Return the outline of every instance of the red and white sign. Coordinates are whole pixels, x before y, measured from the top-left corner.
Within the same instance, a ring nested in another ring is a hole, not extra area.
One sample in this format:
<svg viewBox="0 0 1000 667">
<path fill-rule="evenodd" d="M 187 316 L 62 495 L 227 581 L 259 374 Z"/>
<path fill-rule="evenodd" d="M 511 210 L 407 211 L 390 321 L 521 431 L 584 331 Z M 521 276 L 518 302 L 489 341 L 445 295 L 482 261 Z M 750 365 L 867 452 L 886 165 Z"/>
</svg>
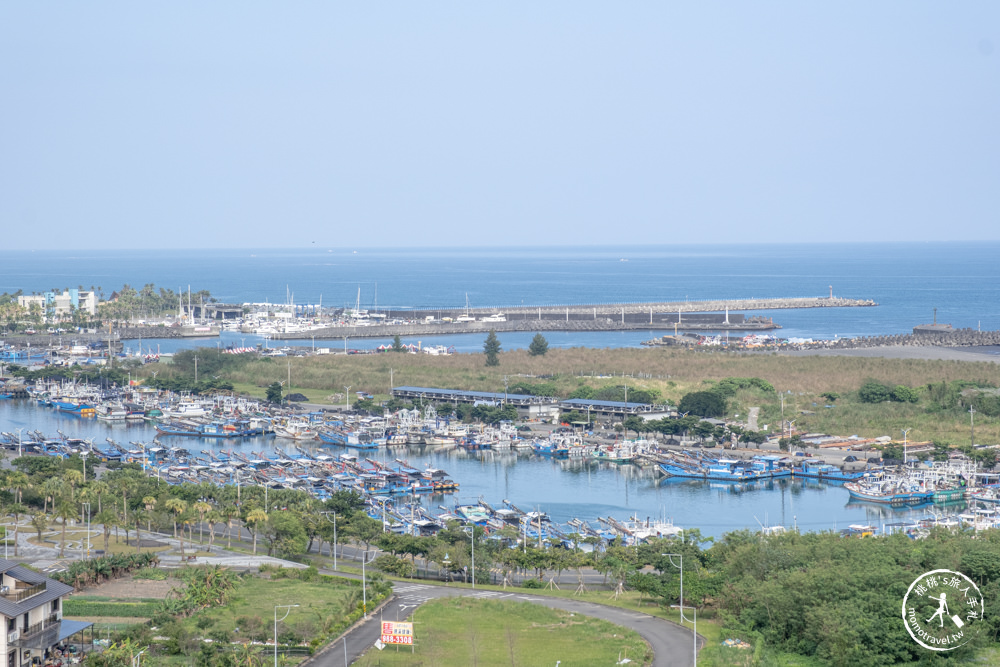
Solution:
<svg viewBox="0 0 1000 667">
<path fill-rule="evenodd" d="M 413 624 L 410 622 L 382 622 L 381 641 L 386 644 L 405 645 L 413 645 Z"/>
</svg>

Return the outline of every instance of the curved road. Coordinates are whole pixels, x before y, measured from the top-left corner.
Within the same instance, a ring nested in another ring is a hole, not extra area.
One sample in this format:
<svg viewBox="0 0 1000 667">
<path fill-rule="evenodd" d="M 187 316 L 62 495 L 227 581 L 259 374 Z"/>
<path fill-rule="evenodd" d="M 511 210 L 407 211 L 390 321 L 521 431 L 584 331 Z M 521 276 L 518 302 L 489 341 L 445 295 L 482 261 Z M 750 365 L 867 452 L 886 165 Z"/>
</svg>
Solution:
<svg viewBox="0 0 1000 667">
<path fill-rule="evenodd" d="M 381 634 L 380 620 L 402 621 L 409 617 L 423 603 L 434 598 L 461 596 L 529 602 L 598 618 L 635 630 L 651 645 L 654 654 L 653 665 L 657 667 L 691 667 L 693 663 L 693 633 L 665 620 L 635 611 L 577 600 L 527 594 L 519 590 L 511 592 L 485 591 L 413 582 L 394 582 L 393 595 L 389 602 L 375 613 L 369 615 L 369 620 L 356 626 L 334 644 L 318 654 L 308 663 L 308 667 L 340 667 L 351 664 L 372 647 Z M 703 644 L 703 638 L 698 637 L 699 649 Z"/>
</svg>

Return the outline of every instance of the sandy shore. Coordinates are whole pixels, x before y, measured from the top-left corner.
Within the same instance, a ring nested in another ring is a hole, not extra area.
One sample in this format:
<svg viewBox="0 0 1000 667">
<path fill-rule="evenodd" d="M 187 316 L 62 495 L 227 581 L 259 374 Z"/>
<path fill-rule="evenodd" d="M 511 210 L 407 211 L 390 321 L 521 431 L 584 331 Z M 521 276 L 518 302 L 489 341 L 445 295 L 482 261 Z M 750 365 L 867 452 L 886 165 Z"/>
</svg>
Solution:
<svg viewBox="0 0 1000 667">
<path fill-rule="evenodd" d="M 877 358 L 905 359 L 945 360 L 1000 363 L 1000 351 L 995 348 L 962 348 L 927 346 L 918 347 L 910 346 L 887 346 L 871 348 L 798 350 L 778 353 L 788 356 L 843 356 Z"/>
</svg>

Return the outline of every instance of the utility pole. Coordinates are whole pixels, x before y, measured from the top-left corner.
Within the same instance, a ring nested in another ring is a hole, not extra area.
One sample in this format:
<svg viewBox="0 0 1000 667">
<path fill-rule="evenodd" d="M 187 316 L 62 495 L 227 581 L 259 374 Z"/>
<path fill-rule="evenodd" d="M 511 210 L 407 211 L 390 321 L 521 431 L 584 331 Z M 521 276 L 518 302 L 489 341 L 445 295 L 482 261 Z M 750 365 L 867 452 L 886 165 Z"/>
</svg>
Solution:
<svg viewBox="0 0 1000 667">
<path fill-rule="evenodd" d="M 970 414 L 971 443 L 971 446 L 974 447 L 975 446 L 974 439 L 974 415 L 976 412 L 974 408 L 970 406 L 969 412 Z"/>
</svg>

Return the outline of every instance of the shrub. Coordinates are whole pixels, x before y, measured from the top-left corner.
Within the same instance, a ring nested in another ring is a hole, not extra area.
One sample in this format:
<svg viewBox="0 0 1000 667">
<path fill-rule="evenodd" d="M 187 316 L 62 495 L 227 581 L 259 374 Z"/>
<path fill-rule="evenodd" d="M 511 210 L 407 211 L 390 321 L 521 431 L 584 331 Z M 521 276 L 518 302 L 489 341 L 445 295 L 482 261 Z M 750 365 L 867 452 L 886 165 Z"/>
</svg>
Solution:
<svg viewBox="0 0 1000 667">
<path fill-rule="evenodd" d="M 873 380 L 869 380 L 863 384 L 859 391 L 859 399 L 864 403 L 879 403 L 887 401 L 891 399 L 892 391 L 889 387 L 879 382 Z"/>
<path fill-rule="evenodd" d="M 903 402 L 916 403 L 919 399 L 917 391 L 904 385 L 896 385 L 891 392 L 891 400 L 898 402 Z"/>
</svg>

